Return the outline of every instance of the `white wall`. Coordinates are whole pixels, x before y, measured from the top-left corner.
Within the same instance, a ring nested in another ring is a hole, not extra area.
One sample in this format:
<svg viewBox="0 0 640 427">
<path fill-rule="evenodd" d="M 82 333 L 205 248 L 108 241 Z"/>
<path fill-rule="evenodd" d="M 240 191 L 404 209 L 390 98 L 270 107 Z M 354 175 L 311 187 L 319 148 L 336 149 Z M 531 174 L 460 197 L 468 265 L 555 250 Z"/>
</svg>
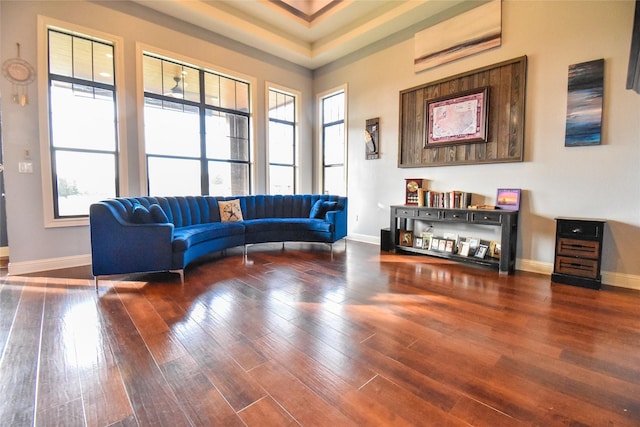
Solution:
<svg viewBox="0 0 640 427">
<path fill-rule="evenodd" d="M 21 43 L 21 57 L 36 67 L 37 50 L 36 46 L 37 16 L 41 15 L 124 38 L 125 85 L 127 90 L 126 111 L 122 112 L 126 125 L 126 136 L 120 141 L 127 146 L 128 160 L 127 171 L 129 186 L 121 195 L 139 195 L 145 190 L 139 179 L 138 114 L 136 68 L 136 44 L 141 43 L 215 66 L 255 78 L 257 82 L 254 117 L 256 122 L 254 138 L 255 154 L 256 192 L 265 192 L 265 83 L 269 82 L 298 90 L 301 94 L 300 152 L 301 188 L 303 192 L 312 192 L 312 127 L 314 104 L 312 89 L 312 74 L 309 70 L 278 59 L 214 34 L 127 2 L 106 2 L 102 5 L 86 1 L 0 1 L 1 14 L 1 62 L 16 56 L 15 43 Z M 88 226 L 56 228 L 44 228 L 40 157 L 40 136 L 38 128 L 38 90 L 46 90 L 46 84 L 40 87 L 35 83 L 29 87 L 30 104 L 23 108 L 11 102 L 11 96 L 2 96 L 2 111 L 10 261 L 9 270 L 10 274 L 89 263 L 90 244 Z M 31 150 L 34 174 L 18 174 L 18 162 L 23 160 L 24 149 Z M 3 94 L 11 94 L 11 84 L 5 79 L 0 77 L 0 88 Z"/>
<path fill-rule="evenodd" d="M 368 56 L 324 67 L 314 73 L 314 89 L 316 93 L 346 83 L 349 89 L 349 111 L 348 188 L 350 216 L 349 233 L 355 238 L 371 241 L 379 240 L 379 230 L 389 224 L 389 206 L 404 202 L 404 178 L 427 178 L 430 188 L 441 191 L 460 190 L 476 193 L 483 198 L 478 201 L 494 205 L 497 188 L 523 188 L 517 256 L 519 269 L 550 273 L 554 256 L 555 216 L 568 216 L 606 219 L 603 268 L 605 283 L 640 288 L 640 161 L 640 95 L 625 88 L 634 6 L 634 1 L 517 1 L 505 0 L 503 4 L 503 44 L 499 48 L 416 74 L 413 70 L 413 40 L 411 36 Z M 399 91 L 522 55 L 528 56 L 528 75 L 526 101 L 525 162 L 519 163 L 453 166 L 401 169 L 397 167 L 398 151 Z M 567 99 L 567 69 L 570 64 L 605 58 L 605 96 L 602 146 L 564 148 L 564 136 Z M 381 137 L 381 160 L 365 160 L 362 131 L 366 119 L 380 117 Z"/>
</svg>

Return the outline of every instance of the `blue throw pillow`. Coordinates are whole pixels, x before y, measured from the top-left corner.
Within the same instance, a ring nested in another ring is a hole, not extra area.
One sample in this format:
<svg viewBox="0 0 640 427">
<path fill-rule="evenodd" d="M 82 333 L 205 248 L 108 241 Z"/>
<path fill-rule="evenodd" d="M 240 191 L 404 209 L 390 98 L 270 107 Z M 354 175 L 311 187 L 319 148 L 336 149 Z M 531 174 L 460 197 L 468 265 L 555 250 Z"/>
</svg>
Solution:
<svg viewBox="0 0 640 427">
<path fill-rule="evenodd" d="M 169 221 L 168 217 L 167 216 L 161 207 L 157 204 L 151 204 L 149 207 L 149 211 L 152 217 L 154 223 L 168 223 Z"/>
<path fill-rule="evenodd" d="M 333 210 L 337 207 L 337 202 L 333 201 L 327 201 L 319 200 L 314 203 L 311 209 L 309 217 L 316 219 L 324 219 L 327 212 Z"/>
<path fill-rule="evenodd" d="M 138 204 L 134 206 L 131 217 L 132 222 L 138 224 L 149 224 L 154 222 L 153 218 L 150 212 L 143 206 Z"/>
</svg>

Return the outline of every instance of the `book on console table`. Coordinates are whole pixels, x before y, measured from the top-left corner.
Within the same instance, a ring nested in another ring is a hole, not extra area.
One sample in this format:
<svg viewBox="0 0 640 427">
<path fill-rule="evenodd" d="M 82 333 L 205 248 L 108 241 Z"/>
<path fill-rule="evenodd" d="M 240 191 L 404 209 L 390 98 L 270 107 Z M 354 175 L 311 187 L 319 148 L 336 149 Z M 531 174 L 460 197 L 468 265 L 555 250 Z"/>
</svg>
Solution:
<svg viewBox="0 0 640 427">
<path fill-rule="evenodd" d="M 468 209 L 475 210 L 495 210 L 496 208 L 495 206 L 491 205 L 472 205 L 468 206 Z"/>
<path fill-rule="evenodd" d="M 467 208 L 471 203 L 472 197 L 472 193 L 459 191 L 443 192 L 437 192 L 429 190 L 425 190 L 421 200 L 423 204 L 421 206 L 433 208 L 460 209 Z"/>
</svg>

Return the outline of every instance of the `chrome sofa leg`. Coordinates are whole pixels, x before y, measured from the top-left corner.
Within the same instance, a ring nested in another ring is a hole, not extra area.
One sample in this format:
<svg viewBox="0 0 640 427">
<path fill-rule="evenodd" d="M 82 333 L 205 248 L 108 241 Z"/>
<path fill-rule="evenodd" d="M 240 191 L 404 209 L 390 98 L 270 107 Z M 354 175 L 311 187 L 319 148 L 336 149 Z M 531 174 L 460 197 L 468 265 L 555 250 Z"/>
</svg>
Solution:
<svg viewBox="0 0 640 427">
<path fill-rule="evenodd" d="M 180 269 L 178 270 L 170 270 L 170 273 L 175 273 L 179 275 L 180 277 L 181 285 L 184 285 L 184 269 Z"/>
</svg>

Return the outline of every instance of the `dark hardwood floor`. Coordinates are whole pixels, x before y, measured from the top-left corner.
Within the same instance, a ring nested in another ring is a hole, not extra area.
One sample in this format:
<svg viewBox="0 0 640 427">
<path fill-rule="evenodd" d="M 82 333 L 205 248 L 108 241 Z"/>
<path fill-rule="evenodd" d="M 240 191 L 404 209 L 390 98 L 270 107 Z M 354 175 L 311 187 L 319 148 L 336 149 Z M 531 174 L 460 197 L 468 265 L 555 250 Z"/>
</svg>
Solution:
<svg viewBox="0 0 640 427">
<path fill-rule="evenodd" d="M 380 253 L 377 246 L 351 242 L 337 244 L 332 258 L 326 246 L 299 244 L 252 246 L 246 264 L 239 249 L 187 269 L 185 286 L 172 274 L 140 275 L 102 281 L 97 294 L 87 268 L 36 275 L 3 277 L 0 281 L 0 426 L 333 426 L 523 426 L 640 426 L 640 292 L 609 288 L 598 291 L 550 283 L 550 277 L 521 272 L 505 278 L 496 272 L 431 258 Z"/>
</svg>

